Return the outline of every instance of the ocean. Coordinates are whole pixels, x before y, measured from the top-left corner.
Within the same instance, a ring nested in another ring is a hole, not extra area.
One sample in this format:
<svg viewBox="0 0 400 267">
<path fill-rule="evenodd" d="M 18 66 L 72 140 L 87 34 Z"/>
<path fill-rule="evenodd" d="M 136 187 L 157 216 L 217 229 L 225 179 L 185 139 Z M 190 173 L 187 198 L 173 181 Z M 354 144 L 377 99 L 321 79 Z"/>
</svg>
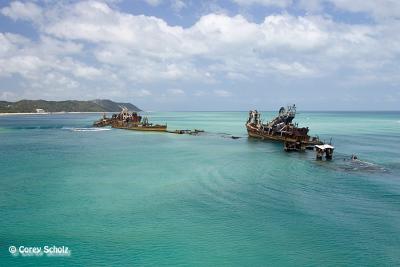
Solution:
<svg viewBox="0 0 400 267">
<path fill-rule="evenodd" d="M 117 129 L 93 130 L 90 125 L 101 115 L 95 114 L 22 115 L 0 117 L 0 266 L 160 266 L 164 265 L 187 266 L 400 266 L 400 112 L 300 112 L 294 120 L 301 126 L 309 126 L 311 134 L 335 145 L 334 159 L 330 161 L 316 161 L 314 152 L 286 153 L 280 143 L 248 139 L 245 128 L 248 112 L 151 112 L 147 114 L 152 122 L 168 122 L 168 129 L 204 129 L 206 133 L 198 136 L 137 132 Z M 69 248 L 70 256 L 25 256 L 9 253 L 10 246 L 20 248 L 52 246 Z M 262 112 L 264 120 L 271 119 L 277 112 Z M 348 159 L 355 153 L 361 162 L 353 162 Z M 242 138 L 232 140 L 231 134 Z"/>
</svg>

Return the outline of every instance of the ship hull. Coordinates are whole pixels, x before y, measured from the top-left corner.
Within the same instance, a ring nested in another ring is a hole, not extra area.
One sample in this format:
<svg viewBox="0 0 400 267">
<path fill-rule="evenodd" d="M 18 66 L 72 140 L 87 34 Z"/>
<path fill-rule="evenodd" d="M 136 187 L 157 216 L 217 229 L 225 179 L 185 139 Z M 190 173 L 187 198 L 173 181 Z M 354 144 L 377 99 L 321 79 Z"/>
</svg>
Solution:
<svg viewBox="0 0 400 267">
<path fill-rule="evenodd" d="M 251 126 L 252 125 L 246 124 L 247 131 L 249 137 L 265 140 L 279 141 L 282 142 L 300 142 L 304 144 L 305 145 L 310 145 L 321 144 L 320 140 L 316 141 L 310 140 L 310 138 L 308 135 L 304 136 L 298 136 L 293 138 L 293 137 L 277 134 L 269 134 L 266 132 Z"/>
</svg>

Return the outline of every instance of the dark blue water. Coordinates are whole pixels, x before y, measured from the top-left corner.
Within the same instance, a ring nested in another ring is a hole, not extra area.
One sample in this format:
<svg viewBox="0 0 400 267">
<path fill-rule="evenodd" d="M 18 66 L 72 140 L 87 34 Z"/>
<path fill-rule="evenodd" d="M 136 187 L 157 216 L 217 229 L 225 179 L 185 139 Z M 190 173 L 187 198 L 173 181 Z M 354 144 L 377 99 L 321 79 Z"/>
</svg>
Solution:
<svg viewBox="0 0 400 267">
<path fill-rule="evenodd" d="M 134 132 L 114 129 L 101 131 L 78 131 L 74 128 L 88 128 L 98 115 L 41 115 L 0 117 L 0 265 L 43 266 L 65 265 L 76 266 L 136 266 L 184 265 L 217 266 L 223 265 L 248 266 L 339 266 L 383 266 L 400 265 L 400 113 L 332 112 L 305 112 L 298 115 L 296 121 L 311 128 L 312 133 L 328 141 L 331 137 L 336 148 L 333 162 L 316 162 L 312 151 L 304 153 L 284 153 L 281 144 L 247 139 L 244 126 L 248 112 L 171 112 L 150 114 L 151 120 L 157 122 L 167 122 L 170 129 L 197 128 L 206 130 L 208 134 L 197 136 Z M 32 257 L 12 256 L 7 250 L 12 246 L 68 246 L 72 255 L 65 257 L 36 256 Z M 352 162 L 347 159 L 354 153 L 358 155 L 360 162 Z M 236 140 L 226 138 L 226 134 L 244 137 Z M 265 112 L 266 120 L 274 114 Z"/>
</svg>

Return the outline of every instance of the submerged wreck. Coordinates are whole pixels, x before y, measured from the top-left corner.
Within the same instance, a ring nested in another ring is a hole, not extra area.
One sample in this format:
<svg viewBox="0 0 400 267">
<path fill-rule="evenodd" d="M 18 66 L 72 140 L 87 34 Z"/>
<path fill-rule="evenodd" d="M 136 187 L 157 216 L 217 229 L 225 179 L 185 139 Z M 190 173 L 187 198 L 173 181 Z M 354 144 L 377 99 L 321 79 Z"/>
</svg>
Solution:
<svg viewBox="0 0 400 267">
<path fill-rule="evenodd" d="M 197 135 L 201 135 L 206 131 L 197 129 L 191 130 L 177 130 L 171 131 L 167 130 L 167 125 L 154 124 L 149 122 L 147 117 L 143 117 L 139 115 L 135 112 L 129 112 L 127 108 L 123 107 L 121 112 L 117 114 L 113 114 L 111 118 L 108 117 L 104 114 L 102 118 L 94 122 L 93 125 L 95 127 L 103 127 L 110 126 L 113 128 L 140 131 L 148 131 L 165 132 L 175 134 Z"/>
<path fill-rule="evenodd" d="M 121 112 L 117 114 L 113 114 L 111 118 L 109 118 L 104 115 L 103 114 L 103 118 L 93 123 L 93 127 L 101 127 L 110 126 L 114 128 L 141 131 L 148 131 L 167 132 L 167 125 L 162 125 L 149 123 L 148 119 L 147 117 L 143 117 L 139 115 L 135 112 L 130 113 L 127 108 L 124 107 Z"/>
<path fill-rule="evenodd" d="M 317 136 L 312 137 L 308 135 L 309 129 L 308 127 L 298 127 L 298 124 L 292 122 L 296 114 L 296 106 L 293 105 L 286 108 L 282 107 L 280 108 L 278 116 L 266 123 L 263 123 L 261 119 L 261 114 L 256 110 L 249 112 L 249 117 L 246 126 L 249 137 L 260 138 L 258 139 L 279 141 L 283 142 L 285 151 L 302 151 L 306 149 L 314 149 L 314 146 L 323 144 Z"/>
</svg>

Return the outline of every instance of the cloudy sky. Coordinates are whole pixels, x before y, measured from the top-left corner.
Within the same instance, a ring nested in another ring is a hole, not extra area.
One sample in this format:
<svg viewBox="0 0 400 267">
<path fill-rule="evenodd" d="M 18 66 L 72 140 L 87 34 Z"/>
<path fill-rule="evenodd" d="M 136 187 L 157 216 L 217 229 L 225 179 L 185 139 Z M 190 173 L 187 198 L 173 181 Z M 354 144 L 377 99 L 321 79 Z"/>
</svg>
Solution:
<svg viewBox="0 0 400 267">
<path fill-rule="evenodd" d="M 400 1 L 396 0 L 169 0 L 123 0 L 57 1 L 44 0 L 40 1 L 0 1 L 0 100 L 41 99 L 52 100 L 105 98 L 133 103 L 147 110 L 247 110 L 253 108 L 271 110 L 293 102 L 302 110 L 400 110 Z"/>
</svg>

